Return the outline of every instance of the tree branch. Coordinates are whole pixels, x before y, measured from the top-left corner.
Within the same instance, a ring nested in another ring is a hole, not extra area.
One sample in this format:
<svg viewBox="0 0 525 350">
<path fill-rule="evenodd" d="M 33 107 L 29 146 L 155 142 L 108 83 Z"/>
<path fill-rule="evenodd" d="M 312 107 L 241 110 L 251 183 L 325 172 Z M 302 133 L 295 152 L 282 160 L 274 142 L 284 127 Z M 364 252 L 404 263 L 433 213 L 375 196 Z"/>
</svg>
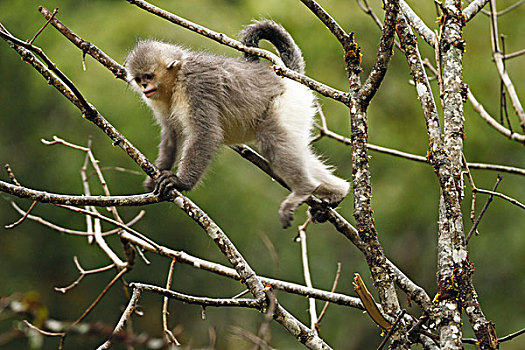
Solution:
<svg viewBox="0 0 525 350">
<path fill-rule="evenodd" d="M 373 97 L 379 88 L 385 76 L 393 51 L 395 32 L 395 24 L 397 20 L 399 12 L 399 0 L 389 0 L 384 2 L 386 12 L 379 45 L 379 48 L 375 62 L 369 75 L 359 91 L 357 98 L 365 105 L 367 105 Z"/>
<path fill-rule="evenodd" d="M 318 3 L 314 0 L 301 0 L 301 2 L 311 10 L 323 23 L 331 32 L 341 44 L 347 52 L 349 48 L 349 44 L 353 41 L 352 36 L 347 33 Z"/>
<path fill-rule="evenodd" d="M 463 14 L 465 17 L 465 21 L 467 22 L 474 18 L 476 14 L 478 14 L 482 9 L 490 0 L 474 0 L 463 10 Z"/>
<path fill-rule="evenodd" d="M 402 12 L 406 18 L 411 27 L 415 29 L 418 34 L 432 47 L 434 48 L 436 40 L 436 36 L 433 31 L 429 28 L 404 0 L 400 0 L 400 7 Z"/>
</svg>

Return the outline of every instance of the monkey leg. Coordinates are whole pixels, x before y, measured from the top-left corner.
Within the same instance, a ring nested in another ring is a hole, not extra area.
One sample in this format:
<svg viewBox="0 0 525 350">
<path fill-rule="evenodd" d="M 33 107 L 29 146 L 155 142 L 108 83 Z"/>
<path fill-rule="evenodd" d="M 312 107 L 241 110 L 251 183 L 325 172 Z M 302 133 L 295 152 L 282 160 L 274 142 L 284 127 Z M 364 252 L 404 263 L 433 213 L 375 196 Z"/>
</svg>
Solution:
<svg viewBox="0 0 525 350">
<path fill-rule="evenodd" d="M 298 207 L 304 202 L 308 199 L 312 192 L 302 194 L 295 192 L 291 192 L 287 197 L 280 205 L 279 214 L 280 218 L 283 228 L 287 228 L 291 226 L 291 221 L 293 220 L 293 216 Z"/>
<path fill-rule="evenodd" d="M 296 209 L 311 195 L 320 184 L 311 174 L 308 164 L 308 146 L 299 142 L 294 142 L 292 138 L 283 130 L 278 127 L 278 123 L 271 131 L 265 128 L 264 137 L 258 138 L 258 146 L 259 150 L 268 160 L 271 168 L 278 176 L 282 178 L 292 191 L 282 203 L 279 210 L 280 219 L 284 228 L 290 227 Z"/>
<path fill-rule="evenodd" d="M 348 193 L 350 186 L 348 182 L 332 174 L 330 168 L 317 158 L 317 156 L 310 152 L 309 163 L 309 167 L 313 176 L 320 184 L 315 190 L 313 194 L 325 202 L 331 207 L 335 207 L 345 198 Z"/>
</svg>

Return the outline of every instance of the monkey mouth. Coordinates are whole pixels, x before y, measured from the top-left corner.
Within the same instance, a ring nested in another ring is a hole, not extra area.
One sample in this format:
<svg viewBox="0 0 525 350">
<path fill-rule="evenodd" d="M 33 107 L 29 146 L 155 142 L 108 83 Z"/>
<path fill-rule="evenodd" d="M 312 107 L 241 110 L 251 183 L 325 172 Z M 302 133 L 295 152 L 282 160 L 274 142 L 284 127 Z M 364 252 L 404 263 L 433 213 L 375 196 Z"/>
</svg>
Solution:
<svg viewBox="0 0 525 350">
<path fill-rule="evenodd" d="M 151 98 L 157 91 L 156 87 L 151 89 L 143 91 L 144 94 L 147 98 Z"/>
</svg>

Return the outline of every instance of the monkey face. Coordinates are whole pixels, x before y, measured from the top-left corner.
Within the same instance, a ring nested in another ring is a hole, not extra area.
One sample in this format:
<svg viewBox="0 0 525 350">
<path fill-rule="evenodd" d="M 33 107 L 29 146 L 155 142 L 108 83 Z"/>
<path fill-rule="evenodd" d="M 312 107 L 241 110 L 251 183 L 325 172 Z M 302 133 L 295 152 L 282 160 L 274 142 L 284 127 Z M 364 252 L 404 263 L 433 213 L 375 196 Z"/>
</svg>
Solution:
<svg viewBox="0 0 525 350">
<path fill-rule="evenodd" d="M 158 90 L 155 81 L 155 75 L 152 73 L 145 73 L 147 74 L 142 74 L 134 78 L 134 80 L 141 91 L 147 98 L 151 98 L 156 94 Z"/>
<path fill-rule="evenodd" d="M 144 40 L 138 42 L 136 46 L 130 53 L 125 61 L 125 66 L 128 72 L 128 81 L 135 89 L 143 95 L 146 100 L 158 100 L 165 101 L 169 103 L 174 85 L 176 84 L 177 74 L 182 64 L 182 59 L 184 55 L 184 50 L 176 46 L 152 40 Z"/>
</svg>

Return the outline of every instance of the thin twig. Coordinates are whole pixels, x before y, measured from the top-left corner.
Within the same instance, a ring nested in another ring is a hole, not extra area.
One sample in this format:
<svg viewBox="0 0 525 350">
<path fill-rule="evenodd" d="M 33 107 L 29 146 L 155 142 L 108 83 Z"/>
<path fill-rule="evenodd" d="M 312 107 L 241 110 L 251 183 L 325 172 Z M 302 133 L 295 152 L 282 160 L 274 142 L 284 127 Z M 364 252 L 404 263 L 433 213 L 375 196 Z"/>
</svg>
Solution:
<svg viewBox="0 0 525 350">
<path fill-rule="evenodd" d="M 239 293 L 232 297 L 232 299 L 236 299 L 249 293 L 250 291 L 247 289 Z"/>
<path fill-rule="evenodd" d="M 479 102 L 477 100 L 468 88 L 468 99 L 472 106 L 475 111 L 491 126 L 499 132 L 504 135 L 508 138 L 515 141 L 525 144 L 525 135 L 512 131 L 506 128 L 495 120 L 485 109 L 483 105 Z"/>
<path fill-rule="evenodd" d="M 58 7 L 57 9 L 56 7 L 51 16 L 47 21 L 34 36 L 29 42 L 28 40 L 28 42 L 31 46 L 41 32 L 45 29 L 50 22 L 58 12 Z"/>
<path fill-rule="evenodd" d="M 132 288 L 150 292 L 161 295 L 190 304 L 200 305 L 204 307 L 240 307 L 258 309 L 262 308 L 261 301 L 253 298 L 239 298 L 235 299 L 229 298 L 214 298 L 195 296 L 185 294 L 170 290 L 154 285 L 143 283 L 134 282 L 129 285 Z"/>
<path fill-rule="evenodd" d="M 128 268 L 123 268 L 106 286 L 93 302 L 84 312 L 74 323 L 73 321 L 72 327 L 76 325 L 84 319 L 93 309 L 107 292 L 124 274 L 128 272 Z"/>
<path fill-rule="evenodd" d="M 337 264 L 337 269 L 331 291 L 333 293 L 337 287 L 339 279 L 341 272 L 341 264 L 339 261 Z M 330 303 L 328 300 L 324 305 L 322 310 L 320 314 L 319 315 L 316 326 L 319 332 L 320 324 L 320 323 L 325 314 Z"/>
<path fill-rule="evenodd" d="M 508 335 L 497 339 L 498 343 L 500 343 L 508 341 L 513 339 L 514 338 L 523 334 L 525 334 L 525 328 L 513 333 L 512 333 Z M 478 340 L 477 339 L 469 338 L 463 338 L 462 341 L 463 343 L 470 344 L 478 344 Z"/>
<path fill-rule="evenodd" d="M 370 150 L 403 158 L 424 163 L 428 163 L 428 159 L 424 156 L 417 155 L 397 150 L 368 143 L 366 147 Z M 488 170 L 510 173 L 521 175 L 525 175 L 525 169 L 496 164 L 476 163 L 470 162 L 467 164 L 471 169 Z M 316 128 L 320 130 L 321 134 L 338 141 L 346 145 L 351 145 L 351 140 L 328 129 L 324 129 L 321 125 L 315 124 Z"/>
<path fill-rule="evenodd" d="M 477 188 L 475 191 L 482 193 L 499 197 L 506 200 L 515 205 L 523 209 L 525 209 L 525 204 L 522 203 L 517 200 L 498 192 L 491 191 Z"/>
<path fill-rule="evenodd" d="M 168 326 L 168 301 L 169 299 L 166 295 L 163 299 L 162 316 L 162 320 L 164 337 L 167 343 L 172 344 L 176 346 L 180 346 L 181 345 L 171 331 Z M 173 273 L 174 268 L 176 263 L 176 259 L 172 259 L 169 270 L 166 285 L 166 289 L 171 289 L 171 285 Z"/>
<path fill-rule="evenodd" d="M 123 331 L 125 323 L 129 318 L 135 309 L 140 298 L 142 290 L 138 288 L 134 288 L 132 296 L 130 299 L 126 308 L 122 314 L 110 337 L 109 337 L 107 341 L 97 348 L 97 350 L 102 350 L 111 348 L 112 343 L 112 339 L 118 334 Z"/>
<path fill-rule="evenodd" d="M 62 227 L 52 223 L 40 217 L 32 215 L 28 215 L 27 219 L 37 222 L 54 230 L 61 233 L 72 235 L 86 236 L 91 234 L 85 231 L 74 230 Z M 141 210 L 134 218 L 125 224 L 126 226 L 130 227 L 143 218 L 146 212 L 145 210 Z M 115 234 L 121 231 L 121 229 L 117 228 L 102 233 L 103 236 L 107 236 Z M 24 215 L 25 211 L 18 207 L 15 202 L 11 201 L 11 204 L 16 211 L 22 215 Z"/>
<path fill-rule="evenodd" d="M 76 266 L 80 273 L 79 277 L 72 283 L 68 286 L 64 287 L 54 287 L 54 290 L 58 292 L 65 293 L 79 284 L 86 275 L 90 274 L 94 274 L 107 271 L 116 267 L 116 265 L 114 264 L 99 268 L 90 270 L 84 270 L 80 264 L 77 257 L 75 255 L 73 258 Z"/>
<path fill-rule="evenodd" d="M 508 341 L 520 335 L 525 334 L 525 328 L 518 331 L 503 337 L 498 339 L 499 344 L 500 343 L 503 342 Z"/>
<path fill-rule="evenodd" d="M 101 63 L 113 73 L 116 78 L 126 80 L 126 72 L 125 68 L 95 46 L 89 42 L 81 38 L 71 31 L 56 18 L 52 18 L 52 13 L 44 7 L 40 6 L 39 10 L 46 19 L 51 19 L 51 24 L 61 33 L 74 44 L 82 50 L 83 56 L 87 53 Z"/>
<path fill-rule="evenodd" d="M 270 323 L 272 319 L 273 314 L 277 305 L 277 300 L 273 291 L 270 286 L 265 286 L 265 293 L 267 297 L 267 302 L 268 306 L 266 311 L 264 317 L 263 321 L 260 326 L 257 334 L 257 338 L 261 340 L 263 343 L 258 343 L 254 346 L 253 350 L 258 350 L 261 346 L 265 349 L 269 349 L 268 341 L 270 330 Z"/>
<path fill-rule="evenodd" d="M 34 330 L 41 334 L 46 336 L 57 337 L 63 337 L 67 334 L 63 332 L 50 332 L 42 330 L 32 324 L 28 321 L 27 320 L 23 320 L 23 321 L 27 326 L 33 330 Z"/>
<path fill-rule="evenodd" d="M 105 216 L 104 216 L 97 212 L 93 212 L 80 208 L 65 205 L 57 204 L 58 207 L 64 208 L 72 211 L 90 215 L 94 217 L 99 218 L 104 221 L 108 222 L 138 237 L 147 242 L 158 249 L 159 245 L 154 242 L 146 236 L 135 230 L 130 228 L 123 224 Z"/>
<path fill-rule="evenodd" d="M 505 69 L 503 54 L 500 48 L 499 43 L 498 28 L 496 12 L 496 4 L 495 0 L 490 0 L 491 10 L 491 14 L 490 19 L 491 27 L 492 54 L 501 80 L 504 85 L 510 99 L 513 107 L 519 119 L 523 131 L 525 132 L 525 112 L 515 89 L 514 85 Z"/>
<path fill-rule="evenodd" d="M 465 168 L 465 173 L 466 173 L 470 183 L 472 189 L 476 188 L 468 163 L 464 154 L 462 154 L 463 165 Z M 476 197 L 477 197 L 475 191 L 473 191 L 472 194 L 471 208 L 470 217 L 473 224 L 475 221 L 475 211 Z M 464 188 L 463 192 L 462 197 L 464 197 Z M 465 187 L 463 186 L 461 187 L 463 188 Z M 476 234 L 478 234 L 477 232 L 476 230 Z"/>
<path fill-rule="evenodd" d="M 24 214 L 20 219 L 15 222 L 11 224 L 3 226 L 7 229 L 11 229 L 14 228 L 23 222 L 29 215 L 32 210 L 35 206 L 37 202 L 38 201 L 34 200 L 30 207 Z"/>
<path fill-rule="evenodd" d="M 17 186 L 21 186 L 21 185 L 16 178 L 13 171 L 12 170 L 9 164 L 5 164 L 4 166 L 7 174 L 13 184 Z"/>
<path fill-rule="evenodd" d="M 304 224 L 298 227 L 299 238 L 301 249 L 301 253 L 303 269 L 303 273 L 305 281 L 307 287 L 313 288 L 310 272 L 309 265 L 307 250 L 306 229 L 311 220 L 309 216 Z M 318 322 L 315 299 L 308 298 L 310 318 L 310 327 L 313 331 L 317 333 L 316 325 Z"/>
<path fill-rule="evenodd" d="M 477 228 L 480 222 L 488 207 L 492 201 L 494 195 L 491 194 L 487 200 L 478 217 L 471 228 L 465 240 L 465 241 L 467 245 L 470 239 L 470 238 L 475 231 L 477 236 L 478 232 L 477 234 Z M 492 191 L 495 192 L 502 178 L 499 174 L 497 177 L 496 183 L 494 186 Z M 472 192 L 474 193 L 478 191 L 479 190 L 475 189 L 477 190 Z"/>
<path fill-rule="evenodd" d="M 388 340 L 392 335 L 397 326 L 402 319 L 406 312 L 406 311 L 404 308 L 398 315 L 396 319 L 396 320 L 392 326 L 388 331 L 386 335 L 381 343 L 378 347 L 377 350 L 381 350 L 387 342 Z"/>
<path fill-rule="evenodd" d="M 87 169 L 89 160 L 89 156 L 87 152 L 91 147 L 92 141 L 92 137 L 89 137 L 88 142 L 88 147 L 87 147 L 85 159 L 80 171 L 82 181 L 84 189 L 84 194 L 88 196 L 91 195 L 89 184 L 87 176 Z M 100 226 L 100 219 L 96 218 L 92 218 L 90 215 L 86 215 L 86 232 L 89 234 L 88 239 L 88 243 L 92 244 L 94 237 L 93 220 L 98 221 L 96 226 Z M 85 206 L 85 210 L 96 211 L 95 207 L 91 206 Z M 51 144 L 46 141 L 42 140 L 46 144 Z"/>
<path fill-rule="evenodd" d="M 521 55 L 525 55 L 525 49 L 524 49 L 508 54 L 507 54 L 502 57 L 504 61 L 505 60 L 521 56 Z"/>
</svg>

